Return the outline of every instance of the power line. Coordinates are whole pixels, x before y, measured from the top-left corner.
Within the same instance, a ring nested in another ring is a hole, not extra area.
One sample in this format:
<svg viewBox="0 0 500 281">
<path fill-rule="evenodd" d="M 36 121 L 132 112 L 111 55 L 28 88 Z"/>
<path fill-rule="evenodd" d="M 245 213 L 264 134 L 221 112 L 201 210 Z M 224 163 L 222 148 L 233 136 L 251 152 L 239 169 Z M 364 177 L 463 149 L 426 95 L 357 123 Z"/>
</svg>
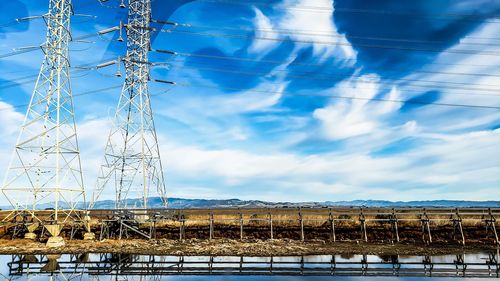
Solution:
<svg viewBox="0 0 500 281">
<path fill-rule="evenodd" d="M 213 37 L 221 37 L 235 39 L 240 39 L 265 40 L 281 42 L 287 42 L 311 44 L 330 45 L 352 46 L 351 43 L 327 41 L 303 40 L 265 37 L 259 36 L 241 35 L 218 33 L 197 32 L 176 30 L 177 29 L 159 30 L 155 29 L 154 32 L 170 33 L 174 33 L 191 35 Z M 401 51 L 429 52 L 436 53 L 449 53 L 467 55 L 472 55 L 470 54 L 485 56 L 500 56 L 500 52 L 491 51 L 471 50 L 465 49 L 453 50 L 447 49 L 443 50 L 439 49 L 422 48 L 403 46 L 386 45 L 368 44 L 356 44 L 357 47 L 381 49 L 393 49 Z"/>
<path fill-rule="evenodd" d="M 0 89 L 4 89 L 17 86 L 26 84 L 36 82 L 36 79 L 38 77 L 38 71 L 34 74 L 30 75 L 12 79 L 8 81 L 11 84 L 0 86 Z M 113 59 L 106 59 L 108 60 L 103 60 L 96 62 L 84 64 L 83 65 L 71 66 L 70 67 L 72 71 L 71 74 L 77 74 L 94 70 L 98 69 L 95 65 L 112 60 Z M 15 82 L 17 81 L 24 80 L 31 78 L 35 78 L 35 79 L 31 79 L 26 81 L 20 82 Z"/>
<path fill-rule="evenodd" d="M 0 55 L 0 59 L 20 54 L 31 52 L 39 49 L 34 47 L 32 48 L 28 48 L 20 50 L 16 50 L 16 51 Z"/>
<path fill-rule="evenodd" d="M 429 105 L 453 107 L 478 108 L 489 109 L 500 109 L 500 106 L 473 105 L 465 104 L 439 103 L 434 102 L 430 103 L 426 102 L 421 102 L 413 100 L 400 100 L 376 98 L 369 98 L 346 96 L 319 94 L 312 94 L 296 93 L 273 91 L 269 91 L 250 89 L 231 87 L 221 87 L 209 85 L 196 85 L 188 83 L 177 83 L 171 82 L 170 84 L 177 86 L 185 87 L 206 88 L 221 89 L 233 91 L 237 91 L 254 92 L 268 94 L 281 94 L 291 96 L 320 97 L 325 97 L 352 100 L 361 100 L 381 102 L 402 103 L 425 105 Z M 84 92 L 72 95 L 75 97 L 83 96 L 106 91 L 122 87 L 122 84 L 104 88 Z M 30 104 L 22 104 L 18 105 L 12 105 L 9 107 L 0 109 L 2 111 L 10 110 L 12 108 L 19 108 L 26 107 Z M 162 95 L 171 91 L 170 89 L 151 95 L 153 97 Z"/>
<path fill-rule="evenodd" d="M 73 97 L 76 97 L 88 95 L 100 92 L 102 92 L 122 87 L 122 85 L 116 85 L 114 86 L 108 87 L 94 90 L 83 92 L 77 94 L 73 94 Z M 22 104 L 18 105 L 11 105 L 10 107 L 4 108 L 0 108 L 0 111 L 4 111 L 9 110 L 12 108 L 20 108 L 29 106 L 29 104 Z"/>
<path fill-rule="evenodd" d="M 452 91 L 454 92 L 448 92 L 443 95 L 450 96 L 481 96 L 485 97 L 496 98 L 500 97 L 500 94 L 490 93 L 486 94 L 484 93 L 458 92 Z M 425 91 L 421 88 L 420 89 L 412 88 L 410 86 L 406 86 L 403 88 L 398 88 L 398 91 L 405 93 L 412 93 L 421 94 Z M 174 76 L 167 76 L 172 80 L 176 81 L 176 79 L 181 79 L 185 78 L 181 73 L 177 71 Z M 277 82 L 271 81 L 265 81 L 266 84 L 276 85 L 281 86 L 286 83 L 290 81 Z M 334 89 L 353 89 L 353 87 L 346 85 L 342 85 L 336 84 Z M 359 89 L 363 90 L 365 89 L 369 90 L 373 88 L 365 87 L 356 85 L 354 89 Z M 203 79 L 204 77 L 200 75 L 194 75 L 195 78 Z M 381 81 L 373 84 L 382 85 Z M 170 82 L 169 84 L 174 83 Z M 192 76 L 190 73 L 190 77 Z M 154 81 L 158 82 L 157 80 Z M 429 89 L 430 90 L 433 88 Z"/>
<path fill-rule="evenodd" d="M 486 18 L 493 18 L 498 19 L 499 15 L 495 14 L 495 15 L 485 17 L 484 15 L 476 14 L 449 13 L 436 13 L 424 14 L 420 13 L 420 14 L 413 12 L 401 12 L 386 10 L 361 9 L 359 8 L 344 8 L 336 7 L 335 10 L 336 12 L 357 13 L 367 13 L 385 15 L 397 15 L 415 17 L 449 17 L 453 18 L 458 17 L 459 19 L 470 20 L 476 19 L 480 21 Z"/>
<path fill-rule="evenodd" d="M 307 6 L 279 3 L 277 4 L 273 3 L 249 1 L 242 2 L 227 0 L 198 0 L 198 2 L 203 2 L 219 4 L 241 5 L 246 6 L 252 5 L 261 6 L 267 6 L 274 9 L 295 10 L 311 12 L 326 13 L 338 12 L 345 13 L 365 13 L 385 16 L 388 15 L 404 16 L 406 18 L 416 19 L 417 18 L 447 19 L 452 18 L 456 20 L 467 21 L 475 21 L 493 23 L 500 23 L 500 21 L 495 20 L 491 20 L 488 18 L 493 18 L 497 19 L 499 15 L 488 16 L 484 16 L 477 14 L 446 13 L 437 13 L 427 14 L 411 12 L 400 12 L 392 10 L 357 9 L 353 8 L 346 8 L 327 6 Z"/>
<path fill-rule="evenodd" d="M 463 104 L 447 103 L 425 102 L 421 102 L 417 100 L 398 100 L 394 99 L 372 98 L 357 97 L 349 96 L 345 96 L 321 94 L 313 94 L 295 93 L 275 91 L 266 91 L 262 90 L 248 89 L 232 87 L 222 87 L 207 85 L 195 85 L 188 83 L 175 83 L 175 85 L 184 87 L 205 88 L 223 89 L 233 91 L 237 91 L 254 92 L 266 94 L 280 94 L 290 96 L 322 97 L 326 97 L 330 98 L 352 100 L 360 100 L 380 102 L 400 103 L 405 104 L 431 105 L 435 106 L 456 107 L 466 108 L 489 109 L 493 109 L 500 110 L 500 106 L 478 105 Z"/>
<path fill-rule="evenodd" d="M 169 54 L 174 56 L 193 57 L 211 59 L 222 60 L 237 61 L 252 62 L 272 64 L 276 64 L 280 65 L 282 64 L 304 66 L 324 67 L 326 64 L 316 63 L 306 63 L 298 62 L 294 60 L 279 60 L 257 59 L 248 58 L 232 56 L 222 56 L 214 55 L 200 54 L 177 52 L 166 50 L 153 49 L 152 51 Z M 420 70 L 410 70 L 414 73 L 442 74 L 447 75 L 473 76 L 484 77 L 500 77 L 500 75 L 495 74 L 483 73 L 473 73 L 451 72 Z M 407 69 L 393 69 L 390 71 L 384 70 L 384 72 L 393 72 L 410 71 Z M 488 65 L 475 65 L 467 64 L 467 66 L 488 67 Z M 343 66 L 343 68 L 348 68 L 357 69 L 353 66 Z M 453 64 L 442 64 L 445 65 L 461 65 L 459 64 Z M 439 63 L 430 63 L 429 65 L 435 64 L 439 65 Z"/>
<path fill-rule="evenodd" d="M 435 85 L 418 85 L 412 84 L 411 87 L 430 88 L 434 89 L 436 88 L 452 90 L 463 90 L 472 91 L 487 92 L 498 93 L 500 85 L 482 85 L 485 86 L 497 87 L 496 89 L 484 88 L 474 88 L 459 86 Z M 216 68 L 198 67 L 186 65 L 176 65 L 179 67 L 193 68 L 194 69 L 215 72 L 226 73 L 249 76 L 255 76 L 264 77 L 269 75 L 268 73 L 248 71 L 234 70 Z M 329 81 L 333 80 L 333 77 L 343 77 L 349 78 L 353 76 L 347 75 L 337 75 L 333 74 L 332 77 L 328 76 L 308 75 L 296 75 L 290 74 L 286 76 L 288 78 L 310 80 L 318 80 Z M 383 81 L 388 81 L 397 82 L 401 81 L 410 82 L 439 83 L 447 84 L 464 85 L 470 85 L 470 83 L 450 82 L 444 82 L 438 81 L 426 80 L 406 79 L 402 78 L 400 79 L 386 79 Z M 357 79 L 351 81 L 358 83 L 381 84 L 381 82 L 363 79 Z M 364 78 L 359 76 L 353 78 Z M 285 71 L 283 70 L 276 70 L 279 71 Z"/>
<path fill-rule="evenodd" d="M 105 30 L 90 34 L 80 36 L 72 38 L 73 43 L 74 42 L 76 41 L 90 38 L 103 35 L 105 33 L 112 32 L 120 29 L 118 28 L 120 27 L 113 27 Z M 20 54 L 31 52 L 39 49 L 40 48 L 44 48 L 43 44 L 39 46 L 35 46 L 26 48 L 12 52 L 0 55 L 0 59 L 3 58 L 14 56 Z"/>
<path fill-rule="evenodd" d="M 9 80 L 9 84 L 0 86 L 0 90 L 6 89 L 8 88 L 15 87 L 20 85 L 24 85 L 36 82 L 37 78 L 39 74 L 38 73 L 34 74 Z M 71 73 L 73 74 L 77 74 L 89 71 L 89 69 L 78 69 Z M 33 78 L 32 79 L 20 82 L 16 82 L 16 81 L 28 79 L 31 78 Z"/>
<path fill-rule="evenodd" d="M 187 28 L 210 29 L 238 31 L 245 31 L 252 32 L 257 31 L 276 34 L 287 35 L 289 36 L 298 34 L 302 35 L 323 37 L 342 38 L 347 37 L 351 39 L 371 40 L 380 41 L 410 43 L 433 44 L 441 44 L 448 43 L 444 41 L 409 39 L 390 37 L 364 36 L 345 34 L 341 34 L 331 33 L 331 31 L 305 30 L 301 30 L 277 28 L 266 29 L 260 28 L 231 27 L 223 26 L 216 26 L 174 22 L 157 20 L 152 20 L 152 22 L 173 25 L 177 27 Z M 482 46 L 500 46 L 500 44 L 477 42 L 459 42 L 463 45 Z M 500 38 L 472 37 L 468 37 L 464 39 L 500 40 Z"/>
</svg>

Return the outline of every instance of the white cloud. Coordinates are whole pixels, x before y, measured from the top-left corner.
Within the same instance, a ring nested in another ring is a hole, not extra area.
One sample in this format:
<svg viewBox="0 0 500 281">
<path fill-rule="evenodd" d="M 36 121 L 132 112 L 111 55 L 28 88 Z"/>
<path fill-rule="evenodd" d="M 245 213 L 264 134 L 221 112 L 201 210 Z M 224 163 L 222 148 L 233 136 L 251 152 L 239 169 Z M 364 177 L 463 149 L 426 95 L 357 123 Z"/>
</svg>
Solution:
<svg viewBox="0 0 500 281">
<path fill-rule="evenodd" d="M 11 137 L 19 132 L 20 127 L 24 118 L 24 115 L 16 111 L 13 106 L 5 102 L 0 101 L 0 123 L 1 125 L 0 136 L 3 142 L 7 138 Z"/>
<path fill-rule="evenodd" d="M 248 120 L 242 117 L 241 114 L 254 113 L 272 113 L 280 110 L 273 107 L 277 105 L 287 84 L 286 81 L 282 83 L 278 82 L 272 84 L 262 83 L 251 89 L 238 91 L 239 92 L 226 93 L 210 88 L 210 94 L 200 94 L 196 91 L 187 88 L 181 99 L 173 95 L 160 100 L 155 100 L 157 109 L 155 112 L 159 121 L 157 122 L 159 130 L 164 126 L 161 121 L 166 119 L 174 120 L 193 131 L 198 135 L 213 143 L 223 143 L 227 145 L 228 141 L 241 141 L 250 139 L 252 136 L 252 130 L 248 128 L 250 126 Z"/>
<path fill-rule="evenodd" d="M 236 140 L 238 140 L 242 141 L 247 139 L 248 137 L 243 130 L 239 127 L 234 127 L 229 130 L 230 135 Z"/>
<path fill-rule="evenodd" d="M 384 118 L 396 111 L 402 106 L 398 103 L 376 103 L 368 101 L 378 95 L 380 89 L 379 84 L 380 80 L 377 75 L 365 75 L 358 78 L 343 81 L 333 88 L 326 92 L 336 96 L 351 97 L 356 99 L 341 99 L 333 98 L 330 104 L 323 108 L 316 109 L 313 114 L 314 118 L 318 119 L 321 123 L 322 129 L 322 133 L 328 140 L 339 140 L 369 134 L 375 133 L 381 129 L 381 124 Z M 395 87 L 385 95 L 389 99 L 398 99 L 398 91 Z"/>
<path fill-rule="evenodd" d="M 261 57 L 273 50 L 273 48 L 279 45 L 280 41 L 288 38 L 297 42 L 295 49 L 295 55 L 299 50 L 313 46 L 313 55 L 320 61 L 331 59 L 342 62 L 347 65 L 354 65 L 357 55 L 357 53 L 348 41 L 344 35 L 339 33 L 333 21 L 333 5 L 333 1 L 327 1 L 320 6 L 332 7 L 332 12 L 323 11 L 318 13 L 300 9 L 300 7 L 309 6 L 315 6 L 317 2 L 309 0 L 286 0 L 276 5 L 276 9 L 277 13 L 268 17 L 262 13 L 259 9 L 254 8 L 256 15 L 254 21 L 254 26 L 256 30 L 256 39 L 249 48 L 249 52 Z"/>
<path fill-rule="evenodd" d="M 484 155 L 493 155 L 500 147 L 500 130 L 464 134 L 432 143 L 423 145 L 415 150 L 396 155 L 374 157 L 353 151 L 347 151 L 317 155 L 301 155 L 289 153 L 259 154 L 241 150 L 227 149 L 216 150 L 170 143 L 162 145 L 162 150 L 168 162 L 169 175 L 183 178 L 193 174 L 215 192 L 220 188 L 227 196 L 238 196 L 240 186 L 252 185 L 256 187 L 273 186 L 272 192 L 281 194 L 280 200 L 286 200 L 299 194 L 303 194 L 303 200 L 316 200 L 320 197 L 324 200 L 356 199 L 381 199 L 404 200 L 437 199 L 460 199 L 455 193 L 465 195 L 472 200 L 485 200 L 495 196 L 500 196 L 500 190 L 487 194 L 477 192 L 478 188 L 490 188 L 500 180 L 500 161 L 493 157 L 484 160 Z M 210 187 L 210 183 L 214 181 L 224 182 L 224 186 Z M 176 185 L 170 187 L 174 193 L 178 193 Z M 263 199 L 257 191 L 254 196 Z M 287 195 L 292 189 L 294 194 Z"/>
<path fill-rule="evenodd" d="M 1 158 L 0 165 L 0 183 L 3 182 L 4 174 L 9 164 L 13 150 L 15 146 L 16 139 L 19 133 L 24 117 L 24 115 L 16 111 L 13 106 L 5 102 L 0 101 L 0 160 Z"/>
<path fill-rule="evenodd" d="M 252 44 L 248 49 L 249 53 L 256 55 L 260 58 L 272 50 L 272 48 L 278 44 L 278 41 L 272 39 L 277 39 L 278 37 L 276 32 L 268 32 L 273 30 L 272 21 L 267 17 L 258 9 L 254 7 L 255 15 L 254 24 L 256 31 L 256 37 L 266 38 L 270 38 L 270 40 L 255 40 Z"/>
<path fill-rule="evenodd" d="M 324 11 L 318 12 L 304 11 L 299 7 L 318 6 L 317 1 L 311 0 L 285 0 L 280 4 L 286 8 L 282 10 L 286 11 L 275 24 L 277 28 L 291 31 L 289 36 L 294 40 L 301 41 L 308 41 L 312 42 L 314 54 L 321 62 L 329 57 L 339 61 L 346 60 L 352 65 L 358 53 L 352 47 L 344 35 L 338 33 L 337 29 L 333 22 L 333 8 L 331 13 Z M 333 1 L 326 1 L 320 6 L 333 7 Z M 298 46 L 306 46 L 308 45 L 299 43 Z M 325 45 L 324 42 L 331 42 Z"/>
<path fill-rule="evenodd" d="M 499 80 L 496 76 L 500 62 L 500 56 L 494 55 L 488 55 L 488 53 L 497 52 L 497 47 L 486 39 L 480 40 L 476 38 L 495 38 L 500 36 L 500 32 L 495 23 L 484 23 L 458 43 L 438 55 L 435 60 L 421 69 L 424 72 L 416 72 L 404 77 L 406 81 L 416 80 L 429 81 L 434 81 L 443 86 L 422 88 L 421 92 L 415 91 L 415 85 L 422 85 L 422 82 L 407 82 L 398 86 L 401 93 L 402 99 L 408 99 L 421 94 L 427 90 L 438 90 L 441 94 L 439 103 L 474 105 L 500 106 L 500 98 L 497 90 L 500 86 Z M 428 132 L 446 132 L 450 133 L 484 129 L 485 126 L 494 125 L 500 121 L 500 114 L 498 110 L 433 106 L 426 106 L 413 113 L 419 124 Z M 478 50 L 471 55 L 454 53 L 463 51 L 470 52 L 470 50 Z M 445 73 L 461 73 L 461 75 L 454 75 Z"/>
</svg>

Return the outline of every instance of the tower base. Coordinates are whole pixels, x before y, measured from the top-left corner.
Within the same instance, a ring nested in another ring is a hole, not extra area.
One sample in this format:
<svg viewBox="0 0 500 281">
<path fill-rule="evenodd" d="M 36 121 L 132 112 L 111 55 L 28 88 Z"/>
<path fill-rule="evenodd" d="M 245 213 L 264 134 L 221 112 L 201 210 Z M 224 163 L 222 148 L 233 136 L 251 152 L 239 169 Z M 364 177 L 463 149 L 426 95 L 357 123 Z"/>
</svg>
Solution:
<svg viewBox="0 0 500 281">
<path fill-rule="evenodd" d="M 36 238 L 36 234 L 31 232 L 27 232 L 26 234 L 25 232 L 24 239 L 26 239 L 35 240 Z"/>
<path fill-rule="evenodd" d="M 64 239 L 62 237 L 58 236 L 54 236 L 49 238 L 46 244 L 47 247 L 55 248 L 56 247 L 61 247 L 65 245 Z"/>
<path fill-rule="evenodd" d="M 85 234 L 84 232 L 83 240 L 95 240 L 95 233 L 91 232 L 86 232 Z"/>
</svg>

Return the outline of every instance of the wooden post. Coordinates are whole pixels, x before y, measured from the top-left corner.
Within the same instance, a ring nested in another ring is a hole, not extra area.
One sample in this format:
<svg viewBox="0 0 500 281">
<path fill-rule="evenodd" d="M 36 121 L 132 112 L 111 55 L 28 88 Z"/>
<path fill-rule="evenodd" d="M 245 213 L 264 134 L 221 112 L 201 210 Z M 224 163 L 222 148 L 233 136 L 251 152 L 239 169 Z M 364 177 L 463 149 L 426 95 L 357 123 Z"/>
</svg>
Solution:
<svg viewBox="0 0 500 281">
<path fill-rule="evenodd" d="M 366 219 L 363 212 L 363 210 L 361 207 L 360 212 L 359 219 L 361 223 L 362 239 L 366 242 L 368 241 L 367 236 L 366 223 Z"/>
<path fill-rule="evenodd" d="M 212 240 L 213 238 L 213 233 L 214 229 L 213 224 L 214 223 L 213 220 L 213 212 L 211 211 L 209 215 L 209 223 L 210 221 L 209 229 L 210 235 L 209 233 L 210 237 L 209 235 L 209 240 Z"/>
<path fill-rule="evenodd" d="M 393 235 L 397 236 L 396 237 L 396 242 L 398 242 L 400 241 L 398 227 L 398 220 L 397 216 L 395 212 L 395 210 L 394 208 L 392 209 L 391 222 L 393 230 Z"/>
<path fill-rule="evenodd" d="M 269 210 L 269 215 L 270 231 L 270 239 L 272 240 L 274 239 L 273 230 L 273 220 L 271 212 Z"/>
<path fill-rule="evenodd" d="M 122 238 L 123 224 L 122 220 L 120 218 L 120 223 L 119 236 L 119 240 L 123 239 Z"/>
<path fill-rule="evenodd" d="M 429 241 L 429 243 L 432 243 L 432 239 L 430 227 L 430 219 L 428 219 L 427 222 L 427 229 Z"/>
<path fill-rule="evenodd" d="M 334 242 L 336 241 L 335 226 L 335 221 L 333 217 L 332 210 L 332 208 L 329 208 L 329 219 L 331 227 L 331 238 L 333 241 Z"/>
<path fill-rule="evenodd" d="M 492 208 L 488 208 L 488 217 L 485 219 L 484 220 L 486 224 L 486 232 L 487 237 L 488 239 L 489 235 L 490 230 L 493 234 L 495 242 L 498 245 L 500 245 L 500 242 L 496 228 L 496 219 L 493 215 L 491 209 Z"/>
<path fill-rule="evenodd" d="M 179 217 L 180 223 L 181 221 L 180 230 L 180 236 L 179 234 L 180 240 L 184 240 L 185 238 L 185 217 L 183 213 L 181 213 Z"/>
<path fill-rule="evenodd" d="M 70 240 L 73 240 L 75 232 L 76 232 L 74 226 L 71 227 L 70 236 Z"/>
<path fill-rule="evenodd" d="M 183 219 L 182 224 L 182 231 L 183 239 L 187 238 L 186 237 L 185 232 L 185 219 Z"/>
<path fill-rule="evenodd" d="M 101 230 L 99 238 L 99 241 L 101 241 L 105 239 L 105 238 L 109 239 L 109 230 L 108 226 L 105 222 L 101 222 Z"/>
<path fill-rule="evenodd" d="M 239 215 L 240 227 L 240 240 L 243 240 L 243 215 L 241 211 L 240 211 Z"/>
<path fill-rule="evenodd" d="M 463 230 L 462 221 L 460 220 L 459 224 L 459 228 L 462 240 L 462 245 L 465 245 L 465 238 Z"/>
<path fill-rule="evenodd" d="M 149 234 L 151 238 L 149 239 L 155 239 L 156 241 L 156 225 L 157 219 L 155 215 L 152 219 L 152 224 L 150 224 L 150 234 Z"/>
<path fill-rule="evenodd" d="M 465 245 L 465 239 L 463 231 L 462 223 L 462 219 L 459 213 L 459 209 L 457 207 L 455 210 L 455 214 L 451 216 L 451 218 L 453 225 L 453 237 L 451 237 L 455 240 L 456 231 L 457 232 L 459 232 L 460 236 L 460 243 L 463 245 Z"/>
<path fill-rule="evenodd" d="M 183 240 L 182 229 L 182 217 L 179 213 L 178 221 L 180 222 L 179 229 L 179 240 L 183 241 L 181 240 Z"/>
<path fill-rule="evenodd" d="M 303 218 L 301 210 L 301 208 L 299 208 L 299 218 L 301 230 L 301 241 L 304 241 L 305 240 L 304 229 L 304 225 Z"/>
<path fill-rule="evenodd" d="M 432 243 L 432 238 L 430 228 L 430 224 L 429 226 L 430 220 L 426 212 L 426 211 L 425 207 L 423 210 L 423 214 L 421 215 L 422 233 L 422 238 L 424 243 L 428 244 Z M 426 235 L 427 233 L 427 238 L 429 239 L 426 239 Z"/>
</svg>

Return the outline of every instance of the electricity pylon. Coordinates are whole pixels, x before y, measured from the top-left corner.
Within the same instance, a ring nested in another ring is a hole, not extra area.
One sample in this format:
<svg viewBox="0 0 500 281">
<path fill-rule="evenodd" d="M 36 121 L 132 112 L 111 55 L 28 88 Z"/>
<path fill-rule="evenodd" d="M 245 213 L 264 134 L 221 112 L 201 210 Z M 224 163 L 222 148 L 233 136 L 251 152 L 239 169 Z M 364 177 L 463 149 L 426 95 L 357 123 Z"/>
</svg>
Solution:
<svg viewBox="0 0 500 281">
<path fill-rule="evenodd" d="M 46 42 L 42 46 L 44 53 L 44 58 L 25 118 L 1 190 L 15 210 L 6 219 L 12 219 L 21 214 L 28 214 L 31 218 L 31 224 L 28 228 L 28 233 L 34 238 L 32 231 L 40 224 L 44 225 L 52 236 L 58 236 L 62 225 L 77 215 L 77 203 L 85 201 L 85 196 L 75 121 L 69 73 L 70 64 L 68 46 L 71 39 L 70 19 L 72 12 L 71 0 L 49 0 L 49 11 L 45 16 L 47 28 Z M 42 215 L 36 211 L 41 209 L 49 209 Z"/>
<path fill-rule="evenodd" d="M 148 54 L 150 50 L 150 42 L 151 0 L 129 0 L 128 24 L 125 25 L 127 37 L 127 55 L 122 59 L 126 70 L 126 77 L 114 118 L 113 124 L 106 144 L 104 160 L 99 172 L 97 183 L 89 208 L 93 208 L 96 201 L 107 185 L 114 185 L 116 197 L 115 208 L 119 209 L 126 208 L 148 208 L 148 198 L 156 191 L 165 207 L 167 203 L 164 179 L 157 136 L 153 119 L 153 115 L 148 87 L 150 64 L 148 60 Z"/>
</svg>

